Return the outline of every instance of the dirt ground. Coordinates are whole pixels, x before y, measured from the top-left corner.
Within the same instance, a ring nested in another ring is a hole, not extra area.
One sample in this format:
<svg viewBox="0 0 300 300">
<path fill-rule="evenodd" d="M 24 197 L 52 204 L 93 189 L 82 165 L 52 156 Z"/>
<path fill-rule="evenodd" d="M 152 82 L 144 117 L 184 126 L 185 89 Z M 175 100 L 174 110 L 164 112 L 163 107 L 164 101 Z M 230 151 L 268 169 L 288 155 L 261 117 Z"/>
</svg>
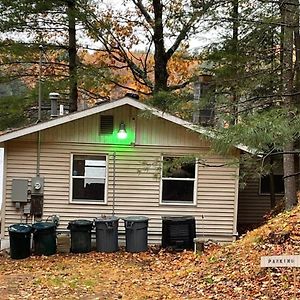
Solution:
<svg viewBox="0 0 300 300">
<path fill-rule="evenodd" d="M 1 299 L 118 299 L 193 299 L 186 295 L 184 290 L 188 291 L 188 286 L 184 287 L 185 281 L 180 281 L 180 276 L 188 274 L 187 264 L 196 265 L 195 255 L 191 252 L 171 253 L 152 251 L 134 254 L 121 251 L 109 254 L 93 252 L 86 254 L 55 255 L 47 257 L 32 256 L 21 260 L 13 260 L 8 257 L 0 257 L 0 289 Z"/>
<path fill-rule="evenodd" d="M 83 254 L 58 254 L 50 256 L 33 256 L 20 260 L 13 260 L 8 257 L 0 257 L 0 299 L 11 300 L 16 299 L 20 300 L 27 299 L 35 300 L 62 299 L 112 300 L 116 299 L 131 300 L 166 299 L 179 300 L 179 299 L 202 300 L 212 299 L 217 300 L 235 299 L 244 300 L 269 299 L 268 292 L 272 291 L 271 299 L 286 300 L 293 299 L 294 291 L 300 299 L 300 292 L 299 269 L 296 274 L 297 280 L 296 287 L 293 283 L 293 274 L 291 270 L 273 269 L 269 277 L 267 270 L 260 268 L 260 256 L 266 254 L 265 244 L 258 244 L 255 238 L 255 242 L 251 242 L 250 247 L 238 247 L 234 245 L 226 247 L 216 247 L 201 255 L 197 255 L 192 252 L 171 253 L 166 251 L 153 248 L 144 253 L 128 253 L 123 250 L 109 254 L 94 252 Z M 299 248 L 287 248 L 288 245 L 281 249 L 285 251 L 295 250 L 297 254 Z M 253 244 L 257 249 L 253 250 Z"/>
<path fill-rule="evenodd" d="M 300 205 L 295 210 L 282 213 L 269 221 L 264 225 L 248 233 L 239 240 L 228 245 L 222 246 L 215 244 L 208 245 L 203 253 L 195 255 L 192 251 L 180 252 L 170 252 L 151 246 L 148 251 L 143 253 L 126 253 L 123 248 L 115 253 L 99 253 L 94 251 L 86 254 L 58 254 L 50 256 L 33 256 L 20 260 L 13 260 L 6 256 L 0 256 L 0 299 L 10 300 L 17 299 L 43 300 L 54 299 L 67 300 L 72 299 L 103 300 L 107 299 L 138 300 L 166 299 L 179 300 L 183 299 L 196 300 L 253 300 L 262 299 L 283 300 L 300 299 L 300 268 L 261 268 L 260 263 L 262 256 L 279 255 L 300 255 Z"/>
</svg>

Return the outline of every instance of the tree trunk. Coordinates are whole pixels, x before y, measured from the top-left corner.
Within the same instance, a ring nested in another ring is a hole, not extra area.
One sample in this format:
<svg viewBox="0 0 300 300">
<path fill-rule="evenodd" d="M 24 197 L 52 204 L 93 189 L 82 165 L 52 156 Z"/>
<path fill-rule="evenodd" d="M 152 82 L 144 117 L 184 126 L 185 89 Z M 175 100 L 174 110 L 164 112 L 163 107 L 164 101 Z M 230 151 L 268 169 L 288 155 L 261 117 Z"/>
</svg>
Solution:
<svg viewBox="0 0 300 300">
<path fill-rule="evenodd" d="M 296 26 L 294 32 L 295 38 L 294 45 L 295 43 L 295 48 L 296 56 L 295 54 L 296 59 L 295 64 L 295 86 L 294 91 L 296 95 L 295 96 L 295 104 L 299 112 L 300 108 L 300 35 L 299 26 Z M 295 20 L 296 24 L 299 24 L 299 18 L 300 20 L 299 14 L 299 1 L 295 1 L 298 3 L 298 6 L 295 8 L 296 12 Z M 295 157 L 296 161 L 295 171 L 299 173 L 300 169 L 300 159 L 299 155 Z M 300 184 L 299 175 L 296 181 L 296 191 L 300 190 Z M 298 146 L 299 148 L 299 141 L 296 147 Z"/>
<path fill-rule="evenodd" d="M 75 21 L 76 10 L 75 6 L 76 4 L 76 0 L 67 0 L 68 10 L 67 9 L 68 19 L 68 23 L 69 43 L 69 47 L 68 51 L 69 59 L 69 108 L 70 112 L 78 111 L 77 110 L 78 91 L 77 86 L 77 65 L 76 58 L 77 54 L 76 45 L 76 27 L 75 29 L 76 19 Z"/>
<path fill-rule="evenodd" d="M 300 92 L 300 37 L 299 26 L 296 26 L 294 30 L 294 42 L 296 51 L 295 55 L 296 59 L 295 64 L 295 90 L 296 94 L 295 98 L 296 101 L 295 102 L 299 110 L 300 106 L 300 94 L 298 94 L 296 93 Z M 295 9 L 297 13 L 296 14 L 295 19 L 295 23 L 298 24 L 299 24 L 299 4 Z"/>
<path fill-rule="evenodd" d="M 238 62 L 237 63 L 238 57 L 238 49 L 239 27 L 239 0 L 232 0 L 232 11 L 231 15 L 232 19 L 232 43 L 233 65 L 233 72 L 235 77 L 237 75 L 236 74 L 238 70 L 237 66 Z M 238 96 L 236 87 L 233 82 L 233 85 L 231 89 L 232 97 L 232 101 L 231 112 L 233 116 L 232 121 L 233 126 L 237 123 L 238 119 Z"/>
<path fill-rule="evenodd" d="M 281 20 L 284 25 L 284 30 L 282 38 L 282 89 L 284 105 L 288 112 L 287 118 L 292 117 L 293 103 L 294 78 L 293 51 L 294 41 L 295 17 L 295 7 L 293 4 L 293 0 L 282 0 L 281 13 Z M 283 157 L 284 180 L 285 196 L 286 203 L 285 207 L 288 211 L 296 204 L 296 182 L 294 174 L 295 172 L 295 163 L 294 154 L 289 154 L 285 153 Z M 284 146 L 284 152 L 289 152 L 294 151 L 294 144 L 291 136 L 291 141 Z"/>
<path fill-rule="evenodd" d="M 153 0 L 154 16 L 155 14 L 154 34 L 153 38 L 155 47 L 154 57 L 155 63 L 155 67 L 154 74 L 155 78 L 154 87 L 154 93 L 161 91 L 168 91 L 168 79 L 169 75 L 167 70 L 167 66 L 168 60 L 166 56 L 166 52 L 164 43 L 163 22 L 163 17 L 162 19 L 163 11 L 163 6 L 160 0 Z"/>
<path fill-rule="evenodd" d="M 283 158 L 284 168 L 284 177 L 285 199 L 285 206 L 286 210 L 291 210 L 296 203 L 297 196 L 296 193 L 296 182 L 294 174 L 295 172 L 295 163 L 294 154 L 284 154 Z M 294 150 L 294 146 L 293 142 L 290 143 L 285 146 L 284 151 L 292 151 Z"/>
</svg>

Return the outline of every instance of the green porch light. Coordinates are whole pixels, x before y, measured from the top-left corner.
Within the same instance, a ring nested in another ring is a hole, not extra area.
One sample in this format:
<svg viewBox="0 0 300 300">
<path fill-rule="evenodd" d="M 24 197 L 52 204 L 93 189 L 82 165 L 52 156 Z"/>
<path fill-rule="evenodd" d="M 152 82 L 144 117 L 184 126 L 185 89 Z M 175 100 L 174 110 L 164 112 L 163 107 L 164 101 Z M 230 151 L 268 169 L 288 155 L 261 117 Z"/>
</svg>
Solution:
<svg viewBox="0 0 300 300">
<path fill-rule="evenodd" d="M 125 123 L 122 121 L 119 126 L 119 130 L 117 134 L 118 139 L 125 139 L 127 138 L 127 134 L 126 130 Z"/>
</svg>

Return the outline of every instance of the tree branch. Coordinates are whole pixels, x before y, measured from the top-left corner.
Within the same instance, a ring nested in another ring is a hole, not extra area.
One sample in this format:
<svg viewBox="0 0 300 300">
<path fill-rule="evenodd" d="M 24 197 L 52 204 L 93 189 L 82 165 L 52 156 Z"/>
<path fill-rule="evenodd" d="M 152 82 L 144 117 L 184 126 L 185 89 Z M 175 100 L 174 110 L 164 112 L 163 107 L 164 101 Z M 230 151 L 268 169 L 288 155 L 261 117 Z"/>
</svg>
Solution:
<svg viewBox="0 0 300 300">
<path fill-rule="evenodd" d="M 147 93 L 142 91 L 137 91 L 136 89 L 123 85 L 116 81 L 112 80 L 110 80 L 110 82 L 120 87 L 134 92 L 138 92 L 142 94 L 147 96 L 151 95 L 151 93 Z"/>
<path fill-rule="evenodd" d="M 145 18 L 147 22 L 151 27 L 152 28 L 154 28 L 154 22 L 153 20 L 149 14 L 147 10 L 143 4 L 141 0 L 132 0 L 132 1 L 138 8 Z"/>
</svg>

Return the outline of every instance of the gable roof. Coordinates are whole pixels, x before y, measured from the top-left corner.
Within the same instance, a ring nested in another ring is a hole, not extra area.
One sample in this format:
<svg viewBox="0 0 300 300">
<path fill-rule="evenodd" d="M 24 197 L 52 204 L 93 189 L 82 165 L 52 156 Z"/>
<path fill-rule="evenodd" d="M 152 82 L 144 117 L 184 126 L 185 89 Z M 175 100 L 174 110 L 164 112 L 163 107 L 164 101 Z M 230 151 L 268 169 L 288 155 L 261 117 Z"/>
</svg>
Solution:
<svg viewBox="0 0 300 300">
<path fill-rule="evenodd" d="M 57 117 L 54 119 L 33 125 L 23 128 L 14 130 L 4 134 L 0 135 L 0 142 L 3 142 L 37 132 L 43 130 L 56 126 L 60 125 L 83 118 L 89 116 L 125 105 L 129 105 L 138 109 L 148 111 L 154 115 L 166 120 L 207 136 L 211 136 L 211 133 L 206 128 L 201 128 L 197 125 L 193 124 L 182 119 L 165 112 L 163 112 L 155 108 L 140 102 L 130 97 L 125 97 L 120 99 L 104 103 L 94 107 L 81 111 L 76 112 L 59 117 Z"/>
<path fill-rule="evenodd" d="M 125 97 L 120 99 L 104 103 L 94 107 L 81 111 L 76 112 L 69 114 L 44 122 L 33 125 L 23 128 L 14 130 L 7 133 L 0 135 L 0 143 L 4 142 L 27 135 L 56 126 L 60 125 L 83 118 L 112 109 L 125 105 L 129 105 L 138 109 L 148 111 L 152 114 L 156 116 L 176 124 L 203 135 L 207 137 L 214 138 L 214 134 L 209 130 L 200 126 L 184 120 L 180 118 L 167 113 L 145 104 L 130 97 Z M 244 151 L 249 152 L 246 146 L 238 145 L 236 147 Z"/>
</svg>

